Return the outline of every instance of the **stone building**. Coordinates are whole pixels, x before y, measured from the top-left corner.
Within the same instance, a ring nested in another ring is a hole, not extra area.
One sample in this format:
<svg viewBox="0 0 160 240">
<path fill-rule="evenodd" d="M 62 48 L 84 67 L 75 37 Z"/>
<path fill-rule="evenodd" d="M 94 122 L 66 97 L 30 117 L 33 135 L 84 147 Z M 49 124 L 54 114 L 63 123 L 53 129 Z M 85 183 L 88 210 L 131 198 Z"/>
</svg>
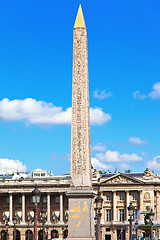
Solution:
<svg viewBox="0 0 160 240">
<path fill-rule="evenodd" d="M 45 231 L 48 235 L 48 239 L 55 238 L 66 238 L 68 225 L 68 200 L 66 193 L 70 185 L 70 175 L 58 176 L 47 175 L 44 177 L 39 175 L 36 179 L 35 174 L 31 174 L 30 177 L 16 179 L 4 177 L 0 179 L 0 223 L 1 239 L 6 240 L 6 222 L 8 221 L 9 225 L 8 230 L 9 236 L 9 240 L 13 240 L 13 229 L 14 231 L 13 216 L 19 216 L 19 222 L 15 225 L 17 233 L 17 240 L 27 240 L 28 236 L 27 231 L 30 231 L 30 240 L 32 239 L 33 233 L 33 227 L 34 223 L 31 220 L 34 215 L 33 211 L 34 207 L 32 200 L 31 195 L 36 183 L 42 194 L 41 197 L 41 201 L 39 205 L 38 234 L 38 239 L 42 240 L 42 225 L 40 213 L 41 209 L 46 209 L 47 217 L 45 224 Z M 102 239 L 107 240 L 112 239 L 117 240 L 120 234 L 121 230 L 123 230 L 123 240 L 129 239 L 129 231 L 128 212 L 127 207 L 131 201 L 135 208 L 134 213 L 134 219 L 138 218 L 139 222 L 143 222 L 143 216 L 139 215 L 139 210 L 143 211 L 148 206 L 152 207 L 155 213 L 155 222 L 159 222 L 160 218 L 160 200 L 159 196 L 160 186 L 160 176 L 156 175 L 153 175 L 153 172 L 147 169 L 144 173 L 123 173 L 106 174 L 100 175 L 95 169 L 92 173 L 92 182 L 94 191 L 97 192 L 100 190 L 103 201 L 103 205 L 101 222 L 102 226 Z"/>
</svg>

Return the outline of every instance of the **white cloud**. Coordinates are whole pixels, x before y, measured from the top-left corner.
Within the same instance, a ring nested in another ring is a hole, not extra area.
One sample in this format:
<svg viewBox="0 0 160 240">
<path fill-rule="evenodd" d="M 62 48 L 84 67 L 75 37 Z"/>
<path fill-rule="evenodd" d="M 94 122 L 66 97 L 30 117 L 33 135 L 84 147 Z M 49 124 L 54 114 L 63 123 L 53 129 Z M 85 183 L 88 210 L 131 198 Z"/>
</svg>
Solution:
<svg viewBox="0 0 160 240">
<path fill-rule="evenodd" d="M 106 92 L 106 90 L 101 91 L 97 89 L 97 90 L 94 91 L 93 96 L 95 98 L 99 99 L 100 100 L 104 100 L 102 99 L 108 98 L 112 96 L 112 93 L 110 92 Z"/>
<path fill-rule="evenodd" d="M 160 171 L 160 155 L 158 155 L 154 158 L 153 159 L 153 160 L 147 162 L 147 167 L 152 170 L 153 170 L 157 171 L 156 170 Z"/>
<path fill-rule="evenodd" d="M 16 99 L 14 100 L 10 100 L 6 98 L 0 101 L 0 118 L 5 121 L 25 121 L 26 123 L 33 124 L 70 124 L 71 122 L 71 107 L 64 110 L 60 107 L 55 106 L 51 103 L 47 103 L 43 101 L 35 101 L 37 100 L 31 98 L 27 98 L 23 100 Z M 111 120 L 111 118 L 110 114 L 108 114 L 104 113 L 102 109 L 100 108 L 95 107 L 90 109 L 91 119 L 91 124 L 97 125 L 101 125 Z"/>
<path fill-rule="evenodd" d="M 96 156 L 98 159 L 104 162 L 122 162 L 120 163 L 129 162 L 134 162 L 143 160 L 143 157 L 142 156 L 138 156 L 136 153 L 128 154 L 127 153 L 121 154 L 117 151 L 111 151 L 109 150 L 104 153 L 97 153 Z"/>
<path fill-rule="evenodd" d="M 98 170 L 108 170 L 113 171 L 114 169 L 115 168 L 111 165 L 106 165 L 106 164 L 101 162 L 96 158 L 91 158 L 91 161 L 94 168 Z"/>
<path fill-rule="evenodd" d="M 106 148 L 102 143 L 98 143 L 92 147 L 92 150 L 96 152 L 105 152 Z"/>
<path fill-rule="evenodd" d="M 130 137 L 129 140 L 132 144 L 143 145 L 143 144 L 147 144 L 148 142 L 140 139 L 139 137 Z"/>
<path fill-rule="evenodd" d="M 0 171 L 2 171 L 3 169 L 3 171 L 11 173 L 17 171 L 22 172 L 26 172 L 27 168 L 23 163 L 18 160 L 16 160 L 5 158 L 0 158 Z"/>
<path fill-rule="evenodd" d="M 153 89 L 150 93 L 146 95 L 147 94 L 141 94 L 139 90 L 138 92 L 138 90 L 133 93 L 133 98 L 142 100 L 147 98 L 148 97 L 149 97 L 154 100 L 159 99 L 160 99 L 160 82 L 158 82 L 154 84 L 152 88 Z"/>
<path fill-rule="evenodd" d="M 160 99 L 160 82 L 158 82 L 154 84 L 152 88 L 153 88 L 152 92 L 148 94 L 150 98 L 155 99 Z"/>
<path fill-rule="evenodd" d="M 90 110 L 91 120 L 91 124 L 96 125 L 101 125 L 110 121 L 111 121 L 111 115 L 109 114 L 104 113 L 102 109 L 100 108 L 94 107 L 96 108 L 91 108 Z"/>
<path fill-rule="evenodd" d="M 141 94 L 138 90 L 133 93 L 133 98 L 142 100 L 146 98 L 147 96 L 145 94 Z"/>
<path fill-rule="evenodd" d="M 144 160 L 142 156 L 138 156 L 136 153 L 128 154 L 127 153 L 121 154 L 117 151 L 111 151 L 109 150 L 104 153 L 99 153 L 95 154 L 95 155 L 92 159 L 92 164 L 94 167 L 95 168 L 99 170 L 107 170 L 114 171 L 115 167 L 119 169 L 120 171 L 130 169 L 129 165 L 128 163 L 140 161 Z"/>
</svg>

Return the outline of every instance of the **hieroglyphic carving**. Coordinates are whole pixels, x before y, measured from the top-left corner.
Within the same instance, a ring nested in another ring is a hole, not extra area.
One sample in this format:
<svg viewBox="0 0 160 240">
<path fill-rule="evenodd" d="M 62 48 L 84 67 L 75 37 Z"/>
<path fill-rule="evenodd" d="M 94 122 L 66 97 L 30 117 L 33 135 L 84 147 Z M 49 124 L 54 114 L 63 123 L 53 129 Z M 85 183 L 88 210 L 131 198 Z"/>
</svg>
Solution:
<svg viewBox="0 0 160 240">
<path fill-rule="evenodd" d="M 90 121 L 89 102 L 89 98 L 88 75 L 88 61 L 87 38 L 87 32 L 85 28 L 74 28 L 73 52 L 73 77 L 72 100 L 72 125 L 71 148 L 71 172 L 72 182 L 73 186 L 92 186 L 91 179 L 91 164 L 90 141 Z"/>
</svg>

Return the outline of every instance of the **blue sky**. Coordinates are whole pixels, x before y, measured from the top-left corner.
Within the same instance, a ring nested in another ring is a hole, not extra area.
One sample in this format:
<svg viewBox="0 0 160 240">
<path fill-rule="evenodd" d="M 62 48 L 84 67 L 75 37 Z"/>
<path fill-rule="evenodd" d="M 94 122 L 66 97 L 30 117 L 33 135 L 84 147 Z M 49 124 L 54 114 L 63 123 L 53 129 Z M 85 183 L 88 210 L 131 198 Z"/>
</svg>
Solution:
<svg viewBox="0 0 160 240">
<path fill-rule="evenodd" d="M 98 169 L 123 171 L 127 169 L 134 171 L 144 171 L 148 167 L 159 173 L 160 169 L 160 143 L 159 139 L 160 131 L 160 70 L 159 66 L 160 60 L 160 17 L 159 13 L 160 7 L 160 2 L 151 0 L 131 1 L 123 0 L 119 1 L 113 0 L 72 0 L 64 1 L 42 0 L 14 1 L 9 0 L 0 2 L 0 131 L 0 155 L 1 169 L 11 168 L 31 171 L 36 168 L 52 170 L 55 175 L 70 172 L 70 148 L 71 128 L 70 123 L 72 84 L 72 53 L 73 27 L 79 5 L 81 2 L 88 32 L 89 78 L 91 117 L 91 131 L 92 163 Z"/>
</svg>

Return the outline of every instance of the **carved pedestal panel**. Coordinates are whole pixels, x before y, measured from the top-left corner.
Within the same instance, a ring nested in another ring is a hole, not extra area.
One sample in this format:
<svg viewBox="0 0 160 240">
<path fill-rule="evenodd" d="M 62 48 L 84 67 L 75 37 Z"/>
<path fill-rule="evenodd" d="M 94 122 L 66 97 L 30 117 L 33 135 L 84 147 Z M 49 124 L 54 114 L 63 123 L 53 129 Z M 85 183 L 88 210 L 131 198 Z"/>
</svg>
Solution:
<svg viewBox="0 0 160 240">
<path fill-rule="evenodd" d="M 95 239 L 94 228 L 94 218 L 93 201 L 94 193 L 90 190 L 70 190 L 66 193 L 69 197 L 69 222 L 68 231 L 69 229 L 68 235 L 68 239 L 77 240 L 84 240 Z"/>
</svg>

